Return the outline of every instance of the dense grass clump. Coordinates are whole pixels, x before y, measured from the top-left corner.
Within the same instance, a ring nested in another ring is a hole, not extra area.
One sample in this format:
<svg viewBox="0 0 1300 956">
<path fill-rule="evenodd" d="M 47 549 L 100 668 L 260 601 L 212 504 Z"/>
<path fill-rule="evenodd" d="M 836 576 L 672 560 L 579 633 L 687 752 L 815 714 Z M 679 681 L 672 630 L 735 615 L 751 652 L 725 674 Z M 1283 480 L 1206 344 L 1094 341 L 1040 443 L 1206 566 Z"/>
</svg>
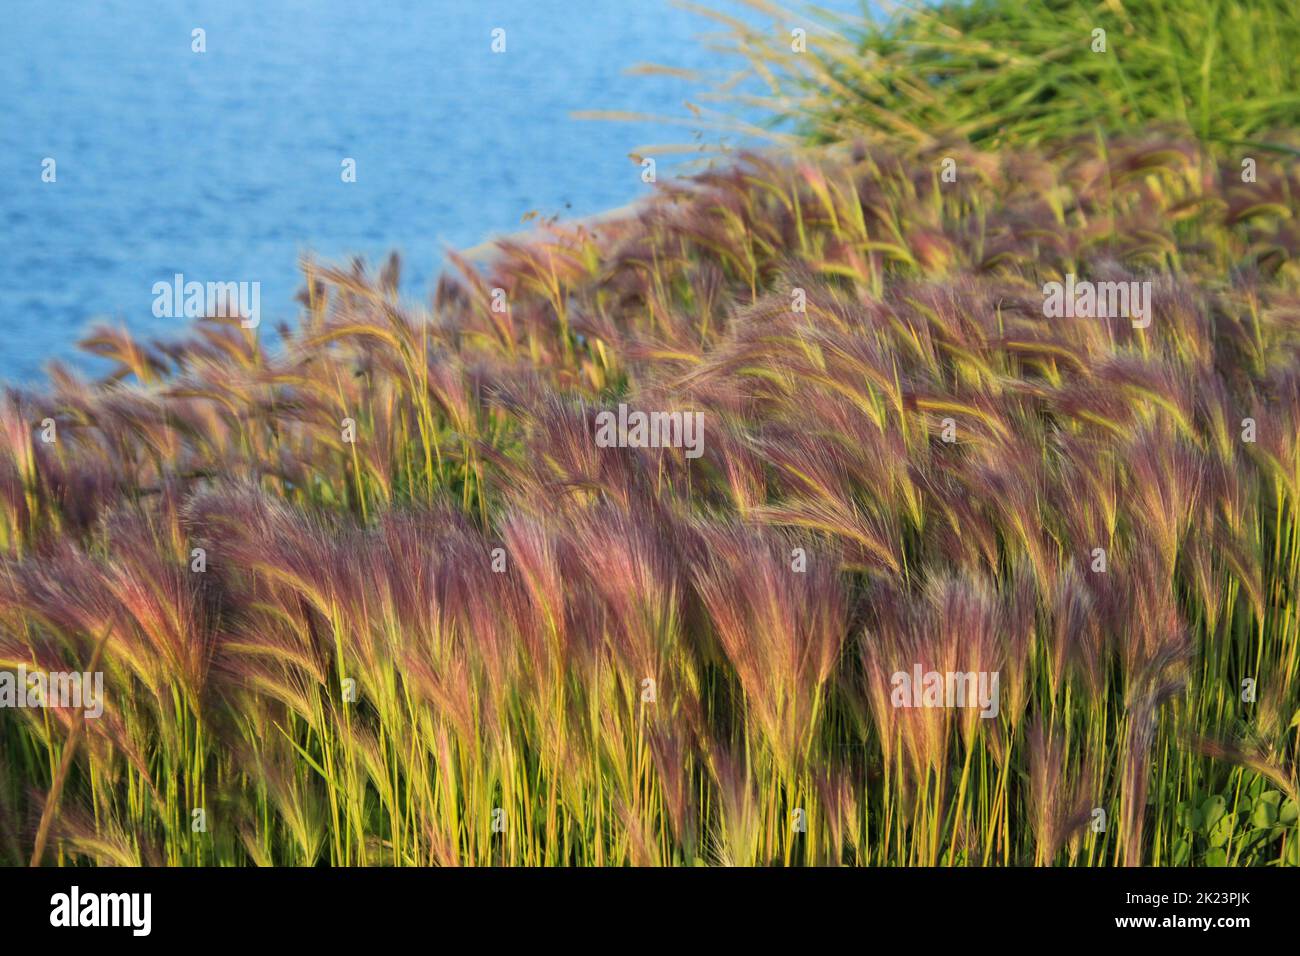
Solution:
<svg viewBox="0 0 1300 956">
<path fill-rule="evenodd" d="M 1260 160 L 1256 183 L 1190 141 L 1087 138 L 1049 153 L 956 151 L 741 160 L 734 167 L 662 188 L 651 203 L 597 228 L 553 227 L 443 281 L 426 309 L 399 300 L 395 259 L 379 273 L 307 265 L 302 322 L 272 351 L 235 322 L 205 321 L 185 344 L 146 343 L 104 328 L 85 343 L 119 370 L 95 385 L 57 368 L 41 393 L 9 393 L 0 410 L 0 667 L 105 671 L 106 712 L 94 721 L 60 709 L 0 710 L 0 861 L 176 864 L 1296 864 L 1300 730 L 1300 295 L 1299 166 Z M 1043 317 L 1043 284 L 1067 275 L 1152 282 L 1153 320 Z M 890 675 L 914 667 L 1000 674 L 999 714 L 893 706 Z M 597 447 L 595 414 L 617 407 L 703 412 L 705 450 Z"/>
<path fill-rule="evenodd" d="M 883 4 L 893 14 L 880 20 L 788 12 L 766 0 L 744 0 L 778 26 L 766 30 L 702 9 L 729 28 L 718 48 L 748 64 L 750 74 L 762 81 L 758 92 L 733 80 L 729 88 L 745 91 L 744 100 L 794 124 L 806 140 L 831 143 L 867 135 L 926 147 L 951 136 L 987 147 L 1060 142 L 1097 129 L 1109 135 L 1146 129 L 1153 123 L 1169 124 L 1218 151 L 1256 142 L 1277 146 L 1272 133 L 1300 126 L 1300 6 L 1289 0 L 1122 0 L 953 0 Z M 796 26 L 807 32 L 801 43 L 790 34 Z"/>
</svg>

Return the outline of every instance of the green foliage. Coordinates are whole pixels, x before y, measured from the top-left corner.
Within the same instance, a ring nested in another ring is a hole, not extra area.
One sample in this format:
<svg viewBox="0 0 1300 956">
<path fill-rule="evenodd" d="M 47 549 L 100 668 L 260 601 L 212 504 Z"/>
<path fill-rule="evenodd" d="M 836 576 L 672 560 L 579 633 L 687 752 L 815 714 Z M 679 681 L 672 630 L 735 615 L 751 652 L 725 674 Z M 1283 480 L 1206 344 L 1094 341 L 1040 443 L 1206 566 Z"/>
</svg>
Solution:
<svg viewBox="0 0 1300 956">
<path fill-rule="evenodd" d="M 939 4 L 905 3 L 886 21 L 778 11 L 765 0 L 752 0 L 751 7 L 772 16 L 772 28 L 763 30 L 725 18 L 730 34 L 719 48 L 746 61 L 765 87 L 762 97 L 746 96 L 814 142 L 880 138 L 923 146 L 954 138 L 993 147 L 1060 142 L 1096 130 L 1108 135 L 1166 126 L 1190 132 L 1216 149 L 1232 149 L 1297 127 L 1300 117 L 1300 7 L 1289 0 L 1107 0 L 949 0 Z M 789 30 L 791 24 L 810 24 L 806 52 L 792 51 Z"/>
</svg>

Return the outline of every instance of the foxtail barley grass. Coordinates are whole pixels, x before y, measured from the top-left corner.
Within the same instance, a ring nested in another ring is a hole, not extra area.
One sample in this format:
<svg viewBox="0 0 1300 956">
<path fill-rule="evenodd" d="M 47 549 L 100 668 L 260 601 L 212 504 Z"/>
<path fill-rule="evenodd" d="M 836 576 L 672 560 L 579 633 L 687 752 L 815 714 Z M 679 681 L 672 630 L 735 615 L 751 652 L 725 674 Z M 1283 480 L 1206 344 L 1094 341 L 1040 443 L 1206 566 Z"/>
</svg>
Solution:
<svg viewBox="0 0 1300 956">
<path fill-rule="evenodd" d="M 730 167 L 664 186 L 646 206 L 595 227 L 553 226 L 444 278 L 427 308 L 400 300 L 395 258 L 379 274 L 306 262 L 301 322 L 272 350 L 235 321 L 205 320 L 184 343 L 151 343 L 102 327 L 84 345 L 117 368 L 98 384 L 57 366 L 41 391 L 7 391 L 0 413 L 0 669 L 103 670 L 106 710 L 96 721 L 56 708 L 0 709 L 0 858 L 8 863 L 343 865 L 1045 864 L 1296 865 L 1300 709 L 1300 271 L 1296 163 L 1261 157 L 1257 184 L 1189 139 L 1088 137 L 1044 151 L 839 151 L 812 158 L 744 157 Z M 1042 286 L 1065 276 L 1152 282 L 1153 320 L 1044 318 Z M 680 448 L 596 446 L 595 414 L 618 406 L 703 411 L 704 455 L 690 460 Z M 997 674 L 997 711 L 898 706 L 892 681 L 913 671 Z"/>
</svg>

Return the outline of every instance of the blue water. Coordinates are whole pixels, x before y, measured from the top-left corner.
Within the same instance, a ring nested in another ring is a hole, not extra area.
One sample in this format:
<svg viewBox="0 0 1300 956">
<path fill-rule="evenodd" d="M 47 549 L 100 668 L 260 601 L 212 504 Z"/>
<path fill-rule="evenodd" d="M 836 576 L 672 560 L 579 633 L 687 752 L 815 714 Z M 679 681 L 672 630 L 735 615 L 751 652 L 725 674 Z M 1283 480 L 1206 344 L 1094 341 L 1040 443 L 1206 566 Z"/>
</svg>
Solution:
<svg viewBox="0 0 1300 956">
<path fill-rule="evenodd" d="M 393 248 L 404 256 L 403 293 L 426 297 L 443 264 L 443 251 L 519 230 L 525 212 L 578 217 L 627 203 L 648 190 L 628 154 L 647 144 L 692 141 L 691 130 L 655 124 L 594 122 L 571 117 L 579 109 L 618 109 L 679 116 L 700 87 L 674 78 L 627 75 L 626 68 L 640 61 L 716 71 L 724 68 L 698 39 L 715 25 L 664 0 L 218 0 L 167 4 L 137 0 L 4 0 L 0 22 L 0 381 L 35 383 L 48 359 L 75 359 L 75 341 L 95 318 L 124 323 L 140 335 L 170 337 L 184 331 L 186 320 L 154 317 L 152 284 L 181 272 L 190 280 L 261 282 L 262 333 L 297 317 L 298 256 L 308 252 L 329 260 L 360 254 L 377 263 Z M 357 183 L 341 182 L 342 159 L 356 159 Z M 206 30 L 206 53 L 191 51 L 191 30 Z M 55 159 L 57 182 L 41 182 L 44 158 Z M 493 29 L 505 29 L 506 52 L 491 52 Z M 825 9 L 857 10 L 854 0 L 822 0 Z"/>
</svg>

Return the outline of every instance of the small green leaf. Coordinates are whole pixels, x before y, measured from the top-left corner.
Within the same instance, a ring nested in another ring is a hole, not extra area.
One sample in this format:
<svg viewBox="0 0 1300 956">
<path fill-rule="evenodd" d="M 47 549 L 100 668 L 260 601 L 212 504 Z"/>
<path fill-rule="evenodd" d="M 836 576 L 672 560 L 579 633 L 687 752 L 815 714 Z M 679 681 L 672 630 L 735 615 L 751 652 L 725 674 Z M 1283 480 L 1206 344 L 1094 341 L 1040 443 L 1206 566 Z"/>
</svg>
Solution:
<svg viewBox="0 0 1300 956">
<path fill-rule="evenodd" d="M 1278 819 L 1278 801 L 1281 795 L 1276 791 L 1270 791 L 1260 796 L 1255 802 L 1249 817 L 1251 823 L 1256 827 L 1265 828 L 1271 827 Z"/>
<path fill-rule="evenodd" d="M 1181 866 L 1186 864 L 1190 855 L 1191 845 L 1186 839 L 1179 839 L 1173 848 L 1172 855 L 1172 863 L 1176 866 Z"/>
<path fill-rule="evenodd" d="M 1223 814 L 1209 830 L 1209 842 L 1212 847 L 1222 847 L 1230 838 L 1235 827 L 1235 814 Z"/>
<path fill-rule="evenodd" d="M 1226 802 L 1222 796 L 1212 795 L 1206 800 L 1201 809 L 1202 818 L 1205 826 L 1209 828 L 1213 827 L 1225 813 Z"/>
<path fill-rule="evenodd" d="M 1200 828 L 1203 822 L 1203 816 L 1199 808 L 1190 805 L 1186 803 L 1180 803 L 1177 808 L 1177 817 L 1181 824 L 1187 829 L 1193 832 L 1197 832 Z"/>
<path fill-rule="evenodd" d="M 1279 822 L 1285 825 L 1289 825 L 1295 822 L 1300 814 L 1300 809 L 1295 800 L 1289 798 L 1280 806 L 1278 817 Z"/>
<path fill-rule="evenodd" d="M 1224 850 L 1216 848 L 1208 851 L 1205 856 L 1205 865 L 1212 867 L 1223 867 L 1227 865 L 1227 858 Z"/>
</svg>

